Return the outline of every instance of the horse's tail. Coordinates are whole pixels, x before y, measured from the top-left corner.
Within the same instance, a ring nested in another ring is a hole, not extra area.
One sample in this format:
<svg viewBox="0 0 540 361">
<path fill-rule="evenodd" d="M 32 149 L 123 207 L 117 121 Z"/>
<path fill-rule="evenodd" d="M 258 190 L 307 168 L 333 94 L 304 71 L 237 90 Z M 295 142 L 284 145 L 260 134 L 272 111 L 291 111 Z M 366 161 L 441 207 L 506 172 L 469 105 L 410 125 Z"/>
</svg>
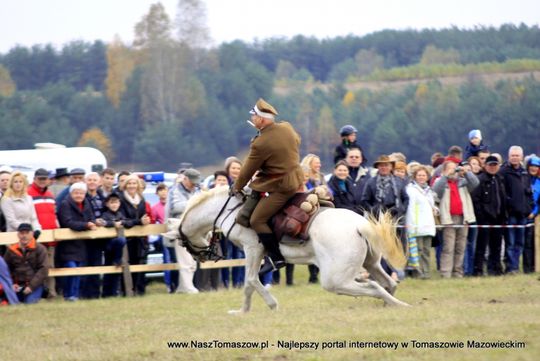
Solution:
<svg viewBox="0 0 540 361">
<path fill-rule="evenodd" d="M 403 269 L 406 264 L 407 259 L 403 252 L 401 242 L 397 235 L 396 229 L 397 223 L 388 211 L 384 213 L 379 213 L 378 218 L 370 214 L 366 218 L 368 222 L 368 226 L 359 226 L 358 231 L 361 235 L 366 236 L 371 247 L 383 256 L 387 262 L 395 268 L 399 269 Z"/>
</svg>

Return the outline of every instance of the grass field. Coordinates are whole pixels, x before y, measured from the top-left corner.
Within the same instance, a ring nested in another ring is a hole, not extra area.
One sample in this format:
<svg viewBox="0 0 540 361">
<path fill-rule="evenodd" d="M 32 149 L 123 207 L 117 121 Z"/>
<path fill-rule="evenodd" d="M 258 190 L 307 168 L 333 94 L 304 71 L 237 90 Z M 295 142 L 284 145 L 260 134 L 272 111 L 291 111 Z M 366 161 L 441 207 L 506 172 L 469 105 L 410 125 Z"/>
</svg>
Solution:
<svg viewBox="0 0 540 361">
<path fill-rule="evenodd" d="M 226 290 L 195 295 L 168 295 L 162 283 L 152 283 L 145 297 L 84 301 L 70 303 L 57 300 L 26 306 L 0 308 L 0 360 L 311 360 L 538 360 L 540 353 L 540 285 L 537 275 L 523 275 L 494 278 L 447 280 L 434 279 L 425 281 L 408 279 L 400 284 L 396 296 L 414 306 L 410 308 L 384 308 L 381 301 L 369 298 L 354 298 L 327 293 L 317 285 L 307 285 L 306 266 L 297 266 L 294 287 L 276 286 L 271 290 L 281 303 L 279 311 L 271 312 L 258 296 L 254 297 L 253 311 L 248 315 L 232 316 L 227 314 L 227 310 L 239 308 L 242 297 L 242 290 Z M 507 344 L 507 348 L 468 348 L 467 341 L 516 341 L 524 343 L 524 348 L 516 348 L 519 344 Z M 235 342 L 268 342 L 268 348 L 262 350 Z M 299 349 L 303 341 L 318 342 L 318 350 Z M 352 342 L 398 342 L 397 347 L 383 344 L 364 345 Z M 200 348 L 191 342 L 207 342 L 220 348 Z M 182 348 L 169 348 L 167 342 L 189 342 Z M 435 344 L 435 342 L 464 342 L 463 348 L 457 344 Z M 284 342 L 298 342 L 289 350 Z M 413 345 L 412 340 L 425 343 Z"/>
</svg>

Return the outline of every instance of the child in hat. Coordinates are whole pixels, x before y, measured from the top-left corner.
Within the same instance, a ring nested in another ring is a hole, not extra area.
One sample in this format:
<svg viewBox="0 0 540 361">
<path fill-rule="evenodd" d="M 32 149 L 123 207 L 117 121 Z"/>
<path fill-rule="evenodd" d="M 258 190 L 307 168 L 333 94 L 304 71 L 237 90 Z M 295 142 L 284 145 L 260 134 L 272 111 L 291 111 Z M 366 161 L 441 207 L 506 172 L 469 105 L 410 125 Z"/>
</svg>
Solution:
<svg viewBox="0 0 540 361">
<path fill-rule="evenodd" d="M 478 156 L 478 152 L 488 149 L 487 145 L 484 145 L 483 142 L 481 131 L 476 129 L 470 131 L 468 136 L 469 140 L 469 144 L 465 147 L 465 153 L 463 159 L 466 160 L 470 158 L 468 157 L 474 156 Z"/>
</svg>

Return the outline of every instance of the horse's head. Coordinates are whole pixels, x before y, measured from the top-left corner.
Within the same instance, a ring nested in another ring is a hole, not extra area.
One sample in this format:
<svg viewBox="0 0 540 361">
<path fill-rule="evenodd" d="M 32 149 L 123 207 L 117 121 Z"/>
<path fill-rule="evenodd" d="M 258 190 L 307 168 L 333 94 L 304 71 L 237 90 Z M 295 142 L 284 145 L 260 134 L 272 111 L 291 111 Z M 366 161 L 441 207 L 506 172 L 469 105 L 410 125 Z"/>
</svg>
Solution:
<svg viewBox="0 0 540 361">
<path fill-rule="evenodd" d="M 219 259 L 218 251 L 219 245 L 218 231 L 219 229 L 218 219 L 222 214 L 228 203 L 228 188 L 224 187 L 220 187 L 197 195 L 190 199 L 183 214 L 178 223 L 177 233 L 181 243 L 197 260 L 204 261 L 210 259 Z"/>
</svg>

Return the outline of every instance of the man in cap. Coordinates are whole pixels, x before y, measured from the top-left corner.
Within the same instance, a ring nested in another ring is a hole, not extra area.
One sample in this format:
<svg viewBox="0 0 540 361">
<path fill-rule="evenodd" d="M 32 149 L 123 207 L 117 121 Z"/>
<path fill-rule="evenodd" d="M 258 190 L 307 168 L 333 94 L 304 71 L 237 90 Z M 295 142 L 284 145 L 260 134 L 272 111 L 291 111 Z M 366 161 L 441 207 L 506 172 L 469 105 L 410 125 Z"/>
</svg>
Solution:
<svg viewBox="0 0 540 361">
<path fill-rule="evenodd" d="M 500 169 L 500 163 L 496 157 L 491 155 L 486 158 L 484 166 L 484 171 L 478 175 L 479 185 L 475 188 L 471 194 L 475 213 L 478 225 L 500 225 L 505 224 L 507 216 L 506 205 L 506 192 L 504 182 L 502 178 L 498 173 Z M 473 276 L 484 276 L 484 263 L 486 248 L 489 244 L 489 253 L 487 269 L 489 275 L 502 275 L 501 255 L 501 251 L 503 230 L 499 228 L 480 228 L 478 234 L 474 259 L 474 263 Z"/>
<path fill-rule="evenodd" d="M 48 273 L 48 263 L 47 252 L 44 246 L 36 242 L 33 235 L 32 225 L 26 223 L 21 223 L 17 229 L 18 243 L 11 245 L 8 249 L 4 258 L 10 270 L 13 281 L 13 288 L 22 303 L 37 303 L 41 298 L 43 290 L 43 285 Z"/>
<path fill-rule="evenodd" d="M 239 193 L 257 172 L 256 178 L 249 185 L 255 195 L 261 196 L 250 218 L 250 226 L 258 235 L 260 241 L 264 246 L 268 254 L 266 261 L 260 272 L 262 274 L 285 266 L 285 261 L 279 249 L 279 244 L 267 222 L 299 189 L 303 183 L 303 172 L 300 166 L 299 150 L 300 142 L 300 137 L 289 122 L 275 122 L 275 117 L 278 113 L 273 106 L 260 98 L 250 112 L 252 122 L 259 132 L 257 136 L 251 141 L 250 152 L 245 160 L 239 175 L 232 188 L 232 193 Z"/>
<path fill-rule="evenodd" d="M 165 208 L 165 219 L 170 218 L 180 218 L 185 210 L 189 199 L 201 191 L 199 187 L 201 179 L 201 175 L 199 171 L 193 168 L 183 169 L 181 181 L 171 187 L 169 191 Z M 190 253 L 182 246 L 180 246 L 178 242 L 174 242 L 174 251 L 171 249 L 173 245 L 169 244 L 169 251 L 172 262 L 179 262 L 180 267 L 179 272 L 179 278 L 175 286 L 171 284 L 171 291 L 177 286 L 176 293 L 199 293 L 198 289 L 193 284 L 193 278 L 196 270 L 197 264 Z"/>
<path fill-rule="evenodd" d="M 47 170 L 40 168 L 35 171 L 33 183 L 29 187 L 27 192 L 32 198 L 37 217 L 40 224 L 44 230 L 54 229 L 58 228 L 58 223 L 56 215 L 56 207 L 54 195 L 49 191 L 47 186 L 48 180 L 48 174 Z M 46 247 L 49 261 L 49 267 L 54 268 L 54 255 L 56 242 L 49 242 L 42 244 Z M 55 285 L 55 281 L 54 277 L 48 277 L 46 283 L 46 285 L 49 291 L 49 298 L 53 298 L 56 296 Z"/>
<path fill-rule="evenodd" d="M 81 168 L 75 168 L 70 171 L 69 176 L 69 184 L 70 186 L 76 183 L 80 182 L 84 182 L 85 170 Z M 61 191 L 56 198 L 56 203 L 58 208 L 61 204 L 62 204 L 63 200 L 67 197 L 70 192 L 69 187 L 67 187 Z"/>
</svg>

